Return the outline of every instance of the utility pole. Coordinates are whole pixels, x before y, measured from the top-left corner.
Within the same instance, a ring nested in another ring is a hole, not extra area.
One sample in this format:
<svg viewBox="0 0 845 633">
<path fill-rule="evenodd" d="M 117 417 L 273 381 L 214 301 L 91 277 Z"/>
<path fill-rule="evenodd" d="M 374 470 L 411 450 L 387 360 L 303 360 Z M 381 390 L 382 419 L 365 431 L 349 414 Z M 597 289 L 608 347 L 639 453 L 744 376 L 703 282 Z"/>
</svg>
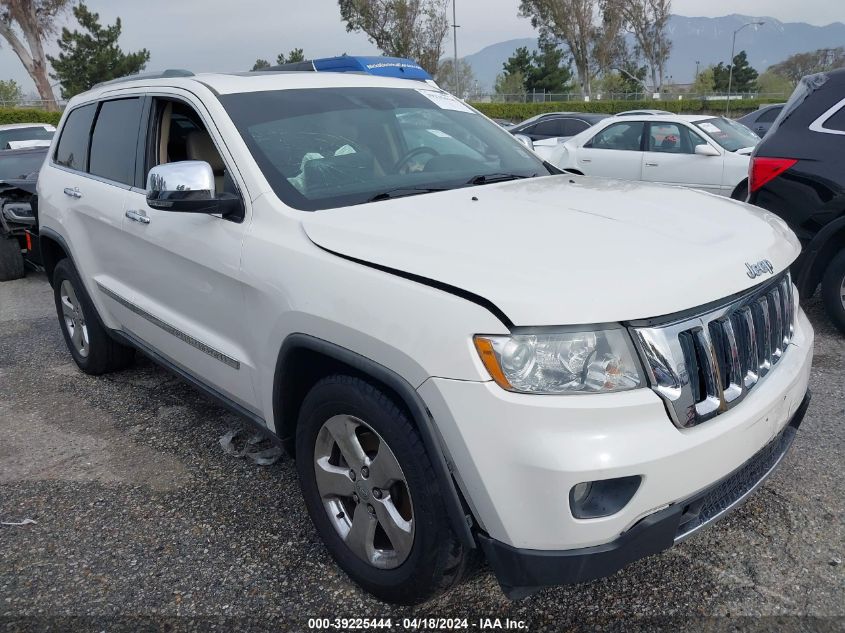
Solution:
<svg viewBox="0 0 845 633">
<path fill-rule="evenodd" d="M 452 0 L 453 10 L 453 22 L 452 26 L 453 30 L 453 46 L 454 60 L 453 64 L 455 90 L 457 98 L 461 98 L 459 68 L 458 64 L 457 41 L 457 29 L 459 26 L 456 22 L 456 0 Z"/>
<path fill-rule="evenodd" d="M 731 54 L 729 64 L 729 79 L 726 103 L 726 112 L 724 116 L 729 117 L 729 111 L 732 83 L 732 78 L 734 62 L 735 46 L 736 34 L 748 26 L 761 26 L 766 23 L 762 21 L 747 22 L 733 32 Z"/>
<path fill-rule="evenodd" d="M 699 74 L 700 62 L 701 61 L 697 60 L 696 61 L 695 81 L 697 81 Z"/>
</svg>

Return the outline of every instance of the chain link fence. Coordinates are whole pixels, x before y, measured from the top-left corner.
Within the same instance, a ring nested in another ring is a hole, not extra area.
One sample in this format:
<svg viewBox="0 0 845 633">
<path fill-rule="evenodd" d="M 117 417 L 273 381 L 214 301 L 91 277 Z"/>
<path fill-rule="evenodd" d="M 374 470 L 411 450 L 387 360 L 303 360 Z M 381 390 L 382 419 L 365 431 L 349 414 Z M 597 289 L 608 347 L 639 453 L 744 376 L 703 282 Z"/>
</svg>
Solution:
<svg viewBox="0 0 845 633">
<path fill-rule="evenodd" d="M 479 103 L 528 103 L 561 102 L 616 101 L 683 100 L 724 101 L 728 99 L 727 93 L 703 93 L 675 92 L 649 93 L 645 92 L 621 93 L 597 91 L 589 98 L 579 93 L 546 93 L 542 92 L 510 94 L 482 93 L 464 95 L 467 100 Z M 785 101 L 789 96 L 787 92 L 767 93 L 733 93 L 729 96 L 731 101 L 739 101 L 749 99 L 781 99 Z"/>
</svg>

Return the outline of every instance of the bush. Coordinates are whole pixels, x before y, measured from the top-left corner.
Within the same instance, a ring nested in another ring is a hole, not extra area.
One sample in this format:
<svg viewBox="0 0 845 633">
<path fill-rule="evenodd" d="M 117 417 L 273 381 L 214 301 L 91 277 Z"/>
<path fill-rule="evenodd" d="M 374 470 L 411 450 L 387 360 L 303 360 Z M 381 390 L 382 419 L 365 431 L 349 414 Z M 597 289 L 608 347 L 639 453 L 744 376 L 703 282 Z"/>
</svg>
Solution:
<svg viewBox="0 0 845 633">
<path fill-rule="evenodd" d="M 61 117 L 62 112 L 54 111 L 50 111 L 28 108 L 0 108 L 0 124 L 25 123 L 45 123 L 57 125 Z"/>
<path fill-rule="evenodd" d="M 706 101 L 698 99 L 690 99 L 678 100 L 623 101 L 593 101 L 589 102 L 579 101 L 524 103 L 473 103 L 472 105 L 489 117 L 505 119 L 518 122 L 542 113 L 559 111 L 613 114 L 627 110 L 644 109 L 660 109 L 676 113 L 693 114 L 724 114 L 726 101 Z M 731 102 L 731 115 L 739 116 L 755 110 L 765 104 L 783 101 L 776 99 L 744 99 Z"/>
</svg>

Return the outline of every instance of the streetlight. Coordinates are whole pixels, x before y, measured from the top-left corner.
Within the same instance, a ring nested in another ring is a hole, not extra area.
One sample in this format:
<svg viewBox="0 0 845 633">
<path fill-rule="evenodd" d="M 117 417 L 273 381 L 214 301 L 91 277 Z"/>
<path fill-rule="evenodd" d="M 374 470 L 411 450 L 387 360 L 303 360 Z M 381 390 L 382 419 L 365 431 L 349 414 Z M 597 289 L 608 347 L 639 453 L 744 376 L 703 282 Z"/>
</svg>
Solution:
<svg viewBox="0 0 845 633">
<path fill-rule="evenodd" d="M 729 110 L 732 82 L 733 63 L 735 51 L 735 42 L 737 33 L 749 26 L 761 26 L 766 23 L 762 21 L 747 22 L 737 29 L 733 31 L 731 54 L 729 64 L 729 80 L 727 97 L 726 102 L 726 118 L 729 114 Z"/>
<path fill-rule="evenodd" d="M 452 0 L 453 14 L 453 22 L 452 26 L 453 30 L 453 47 L 454 59 L 453 64 L 455 87 L 456 97 L 461 98 L 459 81 L 460 81 L 459 76 L 458 57 L 457 50 L 457 29 L 459 26 L 456 22 L 456 0 Z"/>
</svg>

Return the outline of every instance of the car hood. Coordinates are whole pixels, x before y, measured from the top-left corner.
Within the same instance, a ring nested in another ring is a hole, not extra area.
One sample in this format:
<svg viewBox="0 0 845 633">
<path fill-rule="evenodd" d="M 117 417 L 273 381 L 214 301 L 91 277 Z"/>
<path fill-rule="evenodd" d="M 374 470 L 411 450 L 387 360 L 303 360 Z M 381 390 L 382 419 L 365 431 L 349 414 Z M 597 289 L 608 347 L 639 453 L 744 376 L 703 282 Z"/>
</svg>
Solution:
<svg viewBox="0 0 845 633">
<path fill-rule="evenodd" d="M 330 252 L 457 288 L 493 302 L 514 325 L 527 326 L 601 323 L 661 316 L 716 301 L 768 279 L 749 277 L 747 265 L 768 259 L 775 275 L 796 259 L 801 246 L 787 225 L 774 215 L 740 202 L 683 188 L 565 175 L 522 180 L 413 196 L 308 214 L 302 225 L 312 242 Z"/>
</svg>

